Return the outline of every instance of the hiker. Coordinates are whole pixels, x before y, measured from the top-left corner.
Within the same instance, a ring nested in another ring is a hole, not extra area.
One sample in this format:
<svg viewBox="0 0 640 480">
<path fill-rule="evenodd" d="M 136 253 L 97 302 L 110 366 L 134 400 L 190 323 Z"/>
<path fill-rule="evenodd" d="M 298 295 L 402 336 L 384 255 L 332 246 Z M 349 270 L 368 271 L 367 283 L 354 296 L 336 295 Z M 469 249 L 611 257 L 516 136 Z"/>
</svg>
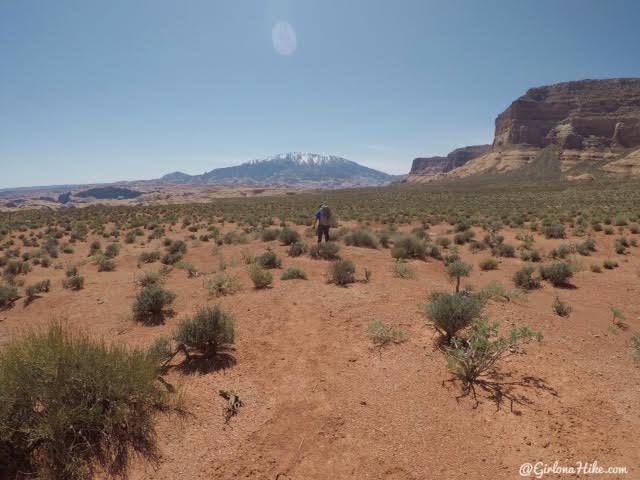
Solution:
<svg viewBox="0 0 640 480">
<path fill-rule="evenodd" d="M 315 218 L 313 226 L 315 228 L 317 224 L 317 229 L 318 243 L 321 243 L 324 234 L 325 242 L 329 242 L 329 232 L 331 224 L 331 211 L 326 203 L 321 203 L 319 209 L 315 214 Z"/>
</svg>

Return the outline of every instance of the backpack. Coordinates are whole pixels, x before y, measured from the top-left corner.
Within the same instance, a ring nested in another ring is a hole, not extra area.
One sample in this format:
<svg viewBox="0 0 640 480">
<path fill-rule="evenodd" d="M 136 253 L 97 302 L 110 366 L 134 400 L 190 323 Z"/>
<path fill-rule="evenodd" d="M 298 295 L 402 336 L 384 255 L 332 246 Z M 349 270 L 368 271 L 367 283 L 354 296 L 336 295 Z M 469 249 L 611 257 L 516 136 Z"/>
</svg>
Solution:
<svg viewBox="0 0 640 480">
<path fill-rule="evenodd" d="M 326 226 L 330 226 L 331 224 L 331 212 L 329 208 L 330 207 L 325 206 L 320 209 L 319 225 Z"/>
</svg>

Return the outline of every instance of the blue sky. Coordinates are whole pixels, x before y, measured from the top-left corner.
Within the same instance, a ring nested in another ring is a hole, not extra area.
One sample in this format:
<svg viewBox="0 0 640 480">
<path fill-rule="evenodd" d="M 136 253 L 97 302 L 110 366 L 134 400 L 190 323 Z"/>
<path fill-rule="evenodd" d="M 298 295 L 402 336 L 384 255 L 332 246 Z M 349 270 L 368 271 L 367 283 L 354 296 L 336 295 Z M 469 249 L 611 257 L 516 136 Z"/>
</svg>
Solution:
<svg viewBox="0 0 640 480">
<path fill-rule="evenodd" d="M 113 181 L 157 177 L 177 169 L 192 174 L 281 152 L 306 151 L 337 154 L 389 173 L 406 173 L 414 156 L 444 154 L 458 146 L 492 142 L 494 117 L 530 87 L 576 79 L 640 76 L 640 2 L 633 0 L 253 0 L 55 0 L 0 0 L 0 187 Z M 287 22 L 295 33 L 295 52 L 290 30 L 284 29 L 277 46 L 291 54 L 282 56 L 274 47 L 273 28 L 279 22 Z"/>
</svg>

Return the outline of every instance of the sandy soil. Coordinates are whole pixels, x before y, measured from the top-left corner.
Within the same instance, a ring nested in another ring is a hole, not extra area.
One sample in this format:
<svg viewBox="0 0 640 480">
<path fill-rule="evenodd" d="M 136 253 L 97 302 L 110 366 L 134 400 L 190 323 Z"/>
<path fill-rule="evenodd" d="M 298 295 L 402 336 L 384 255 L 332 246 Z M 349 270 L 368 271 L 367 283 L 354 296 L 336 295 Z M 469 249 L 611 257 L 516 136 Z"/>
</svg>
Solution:
<svg viewBox="0 0 640 480">
<path fill-rule="evenodd" d="M 485 312 L 505 328 L 526 325 L 544 334 L 544 341 L 526 346 L 526 354 L 511 356 L 499 365 L 499 379 L 504 394 L 499 402 L 490 391 L 478 390 L 478 404 L 469 396 L 461 397 L 461 385 L 452 379 L 443 355 L 436 347 L 437 334 L 426 323 L 420 307 L 430 292 L 452 289 L 441 261 L 410 261 L 417 274 L 413 280 L 392 277 L 393 260 L 387 251 L 341 246 L 341 255 L 354 261 L 361 279 L 364 267 L 372 271 L 372 281 L 343 288 L 325 283 L 328 262 L 288 257 L 277 241 L 223 247 L 213 256 L 211 243 L 190 244 L 186 258 L 204 274 L 191 280 L 183 270 L 173 270 L 165 286 L 177 293 L 175 316 L 158 326 L 143 326 L 131 319 L 137 256 L 152 245 L 122 245 L 115 272 L 99 273 L 90 261 L 79 268 L 86 279 L 85 290 L 74 292 L 61 289 L 62 269 L 34 267 L 26 283 L 50 277 L 53 289 L 26 307 L 21 300 L 13 308 L 0 312 L 0 345 L 27 328 L 37 326 L 56 318 L 100 338 L 146 348 L 156 337 L 170 333 L 178 322 L 201 305 L 217 303 L 234 314 L 236 322 L 236 366 L 211 372 L 173 370 L 167 378 L 185 390 L 188 415 L 160 415 L 158 433 L 163 458 L 157 468 L 136 461 L 130 474 L 131 479 L 319 479 L 514 479 L 523 462 L 567 465 L 597 461 L 600 466 L 627 466 L 630 474 L 595 476 L 599 478 L 640 478 L 639 398 L 640 368 L 631 356 L 630 337 L 640 329 L 640 248 L 634 248 L 624 257 L 613 254 L 614 236 L 597 235 L 598 251 L 589 257 L 578 257 L 587 267 L 573 278 L 574 289 L 558 289 L 548 285 L 527 295 L 526 301 L 491 302 Z M 276 271 L 273 289 L 253 290 L 240 252 L 262 253 L 268 246 L 283 258 L 283 266 L 298 265 L 308 273 L 309 280 L 281 281 Z M 511 289 L 511 275 L 524 264 L 519 259 L 503 259 L 497 271 L 483 272 L 476 266 L 488 253 L 471 254 L 465 246 L 461 256 L 475 268 L 468 282 L 479 288 L 495 279 Z M 209 297 L 204 285 L 209 274 L 219 270 L 223 258 L 229 272 L 239 275 L 244 286 L 238 294 L 218 299 Z M 382 349 L 375 348 L 367 334 L 367 325 L 376 318 L 408 332 L 407 342 Z M 225 425 L 219 389 L 236 390 L 246 405 Z M 550 308 L 556 294 L 574 308 L 569 318 L 557 317 Z M 630 329 L 611 328 L 611 305 L 624 309 Z M 621 267 L 598 274 L 589 271 L 589 265 L 615 256 Z M 88 243 L 81 243 L 73 255 L 61 255 L 57 262 L 87 261 Z M 536 245 L 546 252 L 561 241 L 536 237 Z M 507 232 L 507 242 L 517 246 L 513 232 Z M 172 238 L 183 238 L 186 232 L 170 232 Z M 429 231 L 445 233 L 446 225 Z M 157 270 L 159 263 L 144 268 Z"/>
</svg>

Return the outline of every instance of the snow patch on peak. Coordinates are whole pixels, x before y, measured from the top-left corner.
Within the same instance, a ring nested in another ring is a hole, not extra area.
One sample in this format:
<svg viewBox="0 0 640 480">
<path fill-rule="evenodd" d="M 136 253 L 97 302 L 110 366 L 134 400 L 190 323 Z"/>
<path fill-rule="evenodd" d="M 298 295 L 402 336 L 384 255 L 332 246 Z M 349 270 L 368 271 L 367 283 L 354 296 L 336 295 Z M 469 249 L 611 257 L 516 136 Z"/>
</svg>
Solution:
<svg viewBox="0 0 640 480">
<path fill-rule="evenodd" d="M 267 163 L 282 164 L 292 164 L 298 166 L 315 167 L 319 167 L 331 165 L 349 164 L 354 163 L 344 158 L 331 155 L 303 152 L 291 152 L 274 155 L 261 159 L 252 160 L 246 163 L 246 165 L 258 165 Z"/>
</svg>

